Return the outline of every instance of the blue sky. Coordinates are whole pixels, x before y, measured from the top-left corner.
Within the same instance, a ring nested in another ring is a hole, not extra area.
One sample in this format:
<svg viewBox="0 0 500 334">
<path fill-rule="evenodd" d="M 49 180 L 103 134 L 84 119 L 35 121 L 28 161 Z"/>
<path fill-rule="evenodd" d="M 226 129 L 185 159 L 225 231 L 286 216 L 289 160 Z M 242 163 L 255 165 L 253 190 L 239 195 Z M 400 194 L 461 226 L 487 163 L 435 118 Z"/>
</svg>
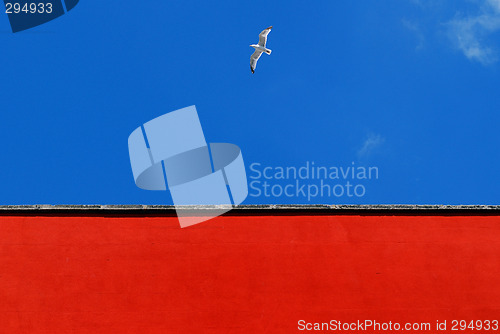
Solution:
<svg viewBox="0 0 500 334">
<path fill-rule="evenodd" d="M 2 75 L 0 93 L 2 97 L 0 142 L 2 151 L 0 204 L 172 204 L 169 193 L 145 191 L 134 186 L 126 139 L 140 125 L 167 112 L 195 104 L 208 142 L 231 142 L 241 147 L 249 178 L 256 175 L 247 168 L 254 162 L 263 167 L 302 167 L 308 162 L 327 167 L 377 166 L 379 179 L 352 180 L 364 186 L 364 196 L 269 197 L 249 196 L 244 204 L 268 203 L 393 204 L 500 204 L 499 146 L 500 102 L 500 0 L 435 1 L 409 0 L 346 2 L 262 1 L 244 2 L 168 1 L 145 3 L 82 0 L 71 12 L 42 26 L 15 34 L 11 33 L 6 14 L 0 16 Z M 273 24 L 268 43 L 272 56 L 263 55 L 253 76 L 249 68 L 250 44 L 257 43 L 259 31 Z M 284 186 L 289 180 L 269 180 Z M 346 180 L 325 180 L 333 185 Z"/>
</svg>

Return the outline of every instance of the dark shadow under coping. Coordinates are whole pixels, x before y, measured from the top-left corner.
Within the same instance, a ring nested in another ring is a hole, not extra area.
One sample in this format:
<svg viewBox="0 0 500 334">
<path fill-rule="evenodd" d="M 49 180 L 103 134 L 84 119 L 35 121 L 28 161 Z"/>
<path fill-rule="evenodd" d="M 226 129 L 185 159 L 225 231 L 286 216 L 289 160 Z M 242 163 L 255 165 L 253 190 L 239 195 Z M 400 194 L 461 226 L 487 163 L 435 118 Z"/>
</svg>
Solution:
<svg viewBox="0 0 500 334">
<path fill-rule="evenodd" d="M 234 207 L 223 216 L 272 215 L 353 215 L 367 216 L 378 215 L 386 216 L 401 215 L 456 216 L 482 215 L 487 216 L 500 216 L 500 206 L 494 205 L 240 205 Z M 176 209 L 173 205 L 14 205 L 12 206 L 0 206 L 0 216 L 102 216 L 125 217 L 149 217 L 176 216 Z M 219 206 L 202 205 L 204 206 L 182 206 L 177 209 L 197 216 L 222 208 Z"/>
</svg>

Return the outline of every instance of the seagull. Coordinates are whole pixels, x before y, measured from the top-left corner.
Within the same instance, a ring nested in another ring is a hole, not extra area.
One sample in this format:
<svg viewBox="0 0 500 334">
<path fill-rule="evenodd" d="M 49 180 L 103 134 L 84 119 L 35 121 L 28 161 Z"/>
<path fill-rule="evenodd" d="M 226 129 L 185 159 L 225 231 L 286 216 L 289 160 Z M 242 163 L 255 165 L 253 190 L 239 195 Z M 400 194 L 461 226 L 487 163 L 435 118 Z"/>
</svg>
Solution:
<svg viewBox="0 0 500 334">
<path fill-rule="evenodd" d="M 271 50 L 266 48 L 267 35 L 268 35 L 272 28 L 272 25 L 264 30 L 259 34 L 259 42 L 256 46 L 256 44 L 249 45 L 254 48 L 255 48 L 255 52 L 251 55 L 250 62 L 250 66 L 252 74 L 253 73 L 255 72 L 256 65 L 258 60 L 263 52 L 264 52 L 269 55 L 270 55 L 272 51 Z"/>
</svg>

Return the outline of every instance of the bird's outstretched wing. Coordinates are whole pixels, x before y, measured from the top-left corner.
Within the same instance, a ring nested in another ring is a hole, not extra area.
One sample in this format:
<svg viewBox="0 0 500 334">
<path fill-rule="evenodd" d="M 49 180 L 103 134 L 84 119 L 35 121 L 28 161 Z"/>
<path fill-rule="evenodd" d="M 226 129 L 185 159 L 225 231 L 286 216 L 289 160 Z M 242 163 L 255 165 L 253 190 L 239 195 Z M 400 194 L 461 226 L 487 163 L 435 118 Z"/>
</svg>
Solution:
<svg viewBox="0 0 500 334">
<path fill-rule="evenodd" d="M 267 36 L 271 30 L 272 29 L 272 25 L 264 30 L 259 34 L 259 41 L 258 45 L 264 47 L 266 46 Z"/>
<path fill-rule="evenodd" d="M 251 55 L 250 62 L 250 66 L 252 73 L 254 73 L 258 59 L 259 59 L 262 53 L 262 51 L 255 50 L 255 52 Z"/>
</svg>

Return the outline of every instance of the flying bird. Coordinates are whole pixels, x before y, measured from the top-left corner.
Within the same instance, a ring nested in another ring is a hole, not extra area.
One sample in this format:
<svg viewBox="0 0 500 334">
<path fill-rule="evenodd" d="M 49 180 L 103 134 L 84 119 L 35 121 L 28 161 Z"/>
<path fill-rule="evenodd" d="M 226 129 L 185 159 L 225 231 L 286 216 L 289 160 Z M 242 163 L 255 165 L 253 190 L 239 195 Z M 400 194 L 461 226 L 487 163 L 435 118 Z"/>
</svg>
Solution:
<svg viewBox="0 0 500 334">
<path fill-rule="evenodd" d="M 264 30 L 259 34 L 259 43 L 250 45 L 251 47 L 255 48 L 255 52 L 251 55 L 250 62 L 250 66 L 252 74 L 253 73 L 255 72 L 256 65 L 262 53 L 264 52 L 269 55 L 271 54 L 272 50 L 266 48 L 267 37 L 272 28 L 272 25 Z"/>
</svg>

